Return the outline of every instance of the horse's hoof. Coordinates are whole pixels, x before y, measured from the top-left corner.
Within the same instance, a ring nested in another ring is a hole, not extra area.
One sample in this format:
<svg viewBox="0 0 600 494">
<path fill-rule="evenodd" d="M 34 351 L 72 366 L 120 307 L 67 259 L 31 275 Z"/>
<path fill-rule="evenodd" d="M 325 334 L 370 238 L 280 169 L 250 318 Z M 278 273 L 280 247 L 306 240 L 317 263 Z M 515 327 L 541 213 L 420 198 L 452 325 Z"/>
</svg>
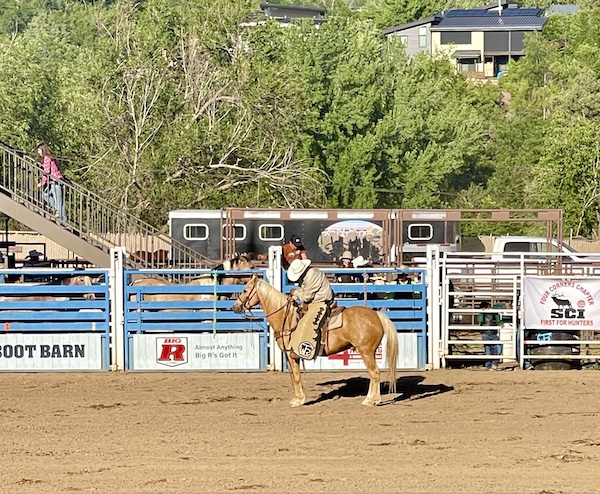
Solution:
<svg viewBox="0 0 600 494">
<path fill-rule="evenodd" d="M 292 407 L 298 407 L 304 405 L 305 401 L 305 398 L 300 399 L 296 399 L 291 400 L 290 403 Z"/>
<path fill-rule="evenodd" d="M 369 406 L 375 406 L 377 403 L 370 400 L 366 398 L 366 399 L 362 401 L 362 405 Z"/>
</svg>

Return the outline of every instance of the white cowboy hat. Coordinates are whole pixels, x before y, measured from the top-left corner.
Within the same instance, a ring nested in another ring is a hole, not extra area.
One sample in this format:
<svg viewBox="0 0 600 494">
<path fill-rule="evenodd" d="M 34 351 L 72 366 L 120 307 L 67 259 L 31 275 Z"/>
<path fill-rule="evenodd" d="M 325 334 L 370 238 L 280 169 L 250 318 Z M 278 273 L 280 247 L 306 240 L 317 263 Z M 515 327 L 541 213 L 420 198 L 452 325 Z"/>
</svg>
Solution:
<svg viewBox="0 0 600 494">
<path fill-rule="evenodd" d="M 290 265 L 289 270 L 288 268 L 287 276 L 290 281 L 294 282 L 298 281 L 311 264 L 311 259 L 295 259 Z"/>
<path fill-rule="evenodd" d="M 348 251 L 344 251 L 341 257 L 342 260 L 346 259 L 348 260 L 352 260 L 353 258 L 353 256 L 351 252 L 347 250 Z"/>
<path fill-rule="evenodd" d="M 386 278 L 384 274 L 377 273 L 377 274 L 372 275 L 369 280 L 375 284 L 385 284 L 386 282 Z"/>
<path fill-rule="evenodd" d="M 357 268 L 362 267 L 368 264 L 368 261 L 363 258 L 365 257 L 361 256 L 359 256 L 352 260 L 352 263 L 355 268 Z"/>
</svg>

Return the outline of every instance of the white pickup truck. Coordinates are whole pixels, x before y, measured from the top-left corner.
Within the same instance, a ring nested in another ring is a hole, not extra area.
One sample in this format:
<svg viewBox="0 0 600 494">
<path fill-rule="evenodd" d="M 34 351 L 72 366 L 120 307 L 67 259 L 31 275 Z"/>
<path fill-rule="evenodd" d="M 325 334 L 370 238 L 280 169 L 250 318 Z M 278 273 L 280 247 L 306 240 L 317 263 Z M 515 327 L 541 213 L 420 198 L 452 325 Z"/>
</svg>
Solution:
<svg viewBox="0 0 600 494">
<path fill-rule="evenodd" d="M 549 253 L 559 253 L 566 254 L 560 256 L 566 262 L 588 262 L 600 260 L 596 255 L 592 257 L 578 253 L 563 242 L 560 245 L 556 239 L 552 239 L 549 245 L 547 237 L 515 236 L 501 236 L 495 238 L 492 250 L 491 261 L 498 262 L 509 259 L 513 260 L 522 258 L 521 254 L 526 253 L 526 260 L 539 260 L 546 259 Z"/>
<path fill-rule="evenodd" d="M 492 252 L 483 253 L 479 252 L 447 254 L 445 261 L 446 272 L 451 275 L 457 284 L 473 287 L 493 284 L 497 287 L 505 285 L 512 279 L 526 275 L 560 275 L 565 272 L 574 275 L 595 275 L 600 274 L 600 259 L 599 255 L 578 253 L 564 243 L 559 244 L 555 238 L 549 243 L 546 237 L 518 236 L 501 236 L 495 238 Z"/>
</svg>

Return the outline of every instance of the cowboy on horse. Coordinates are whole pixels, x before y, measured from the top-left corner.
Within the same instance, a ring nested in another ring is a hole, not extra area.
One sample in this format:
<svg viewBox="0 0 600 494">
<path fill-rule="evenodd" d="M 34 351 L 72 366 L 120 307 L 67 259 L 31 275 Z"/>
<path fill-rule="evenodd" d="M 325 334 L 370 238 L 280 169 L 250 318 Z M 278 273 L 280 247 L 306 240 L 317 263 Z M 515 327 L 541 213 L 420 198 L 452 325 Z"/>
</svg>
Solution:
<svg viewBox="0 0 600 494">
<path fill-rule="evenodd" d="M 334 302 L 334 293 L 325 274 L 317 268 L 311 266 L 311 259 L 296 259 L 291 263 L 287 273 L 288 279 L 292 282 L 299 282 L 299 288 L 292 289 L 287 299 L 296 303 L 301 302 L 307 305 L 304 316 L 300 321 L 296 330 L 292 335 L 291 347 L 295 354 L 304 359 L 314 359 L 320 354 L 321 344 L 321 327 L 330 315 L 330 310 Z"/>
</svg>

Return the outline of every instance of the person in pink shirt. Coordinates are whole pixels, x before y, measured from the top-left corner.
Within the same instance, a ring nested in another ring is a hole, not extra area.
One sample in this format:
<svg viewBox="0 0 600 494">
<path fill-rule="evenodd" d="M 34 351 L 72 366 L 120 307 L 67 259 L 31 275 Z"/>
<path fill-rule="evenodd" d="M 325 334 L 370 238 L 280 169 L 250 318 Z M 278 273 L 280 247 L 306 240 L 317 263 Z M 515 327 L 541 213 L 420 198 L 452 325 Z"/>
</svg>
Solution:
<svg viewBox="0 0 600 494">
<path fill-rule="evenodd" d="M 42 164 L 42 177 L 38 187 L 43 187 L 43 199 L 49 206 L 55 210 L 55 216 L 66 222 L 67 216 L 65 206 L 64 207 L 62 182 L 63 176 L 55 160 L 51 154 L 48 145 L 43 143 L 38 146 L 38 151 L 39 159 Z"/>
</svg>

